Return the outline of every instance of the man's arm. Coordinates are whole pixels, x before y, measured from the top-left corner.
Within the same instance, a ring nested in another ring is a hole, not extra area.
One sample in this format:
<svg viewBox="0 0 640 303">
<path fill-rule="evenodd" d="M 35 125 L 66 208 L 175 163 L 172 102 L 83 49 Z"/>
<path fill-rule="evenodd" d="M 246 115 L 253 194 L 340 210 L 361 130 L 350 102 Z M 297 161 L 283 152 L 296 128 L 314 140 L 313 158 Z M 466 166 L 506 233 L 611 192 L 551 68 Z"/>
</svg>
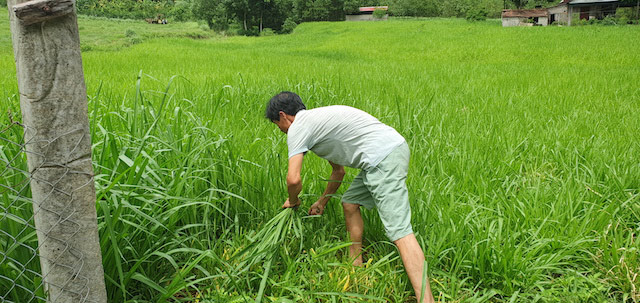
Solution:
<svg viewBox="0 0 640 303">
<path fill-rule="evenodd" d="M 341 184 L 345 174 L 344 167 L 340 165 L 333 163 L 329 161 L 329 163 L 332 167 L 332 172 L 326 188 L 324 192 L 317 202 L 314 203 L 309 211 L 309 215 L 321 215 L 328 202 L 333 194 L 337 191 Z"/>
<path fill-rule="evenodd" d="M 289 161 L 287 177 L 286 179 L 289 197 L 284 203 L 283 208 L 287 208 L 299 206 L 300 202 L 298 196 L 302 189 L 301 175 L 301 171 L 304 153 L 300 153 L 291 157 Z"/>
</svg>

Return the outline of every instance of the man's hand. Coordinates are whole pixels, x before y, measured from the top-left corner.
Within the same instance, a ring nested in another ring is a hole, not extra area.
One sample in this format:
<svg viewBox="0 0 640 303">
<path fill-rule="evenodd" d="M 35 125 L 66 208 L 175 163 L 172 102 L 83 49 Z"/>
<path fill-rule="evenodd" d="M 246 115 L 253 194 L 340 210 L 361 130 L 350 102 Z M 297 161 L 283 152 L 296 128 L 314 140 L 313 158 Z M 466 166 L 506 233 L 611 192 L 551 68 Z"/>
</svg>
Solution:
<svg viewBox="0 0 640 303">
<path fill-rule="evenodd" d="M 287 199 L 284 203 L 282 207 L 283 209 L 288 208 L 293 208 L 299 206 L 301 203 L 299 199 L 294 203 L 291 202 L 290 199 Z"/>
<path fill-rule="evenodd" d="M 299 206 L 301 203 L 298 197 L 302 189 L 302 184 L 300 175 L 303 159 L 304 154 L 300 153 L 291 157 L 289 160 L 288 172 L 286 182 L 287 182 L 288 198 L 283 205 L 282 208 L 291 208 Z"/>
<path fill-rule="evenodd" d="M 337 190 L 342 182 L 345 173 L 344 171 L 344 167 L 329 161 L 332 168 L 332 172 L 327 187 L 325 191 L 320 198 L 311 207 L 308 213 L 310 215 L 322 215 L 326 206 L 329 201 L 331 197 Z"/>
<path fill-rule="evenodd" d="M 324 211 L 325 207 L 320 201 L 317 201 L 311 206 L 309 211 L 308 214 L 311 215 L 322 215 Z"/>
</svg>

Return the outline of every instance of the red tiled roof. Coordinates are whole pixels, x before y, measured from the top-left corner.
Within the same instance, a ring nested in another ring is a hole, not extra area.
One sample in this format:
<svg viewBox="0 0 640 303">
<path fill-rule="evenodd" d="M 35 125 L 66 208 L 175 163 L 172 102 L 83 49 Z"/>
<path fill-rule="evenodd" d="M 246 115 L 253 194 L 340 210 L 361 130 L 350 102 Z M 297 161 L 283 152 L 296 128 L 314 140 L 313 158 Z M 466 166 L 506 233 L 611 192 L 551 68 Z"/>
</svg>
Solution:
<svg viewBox="0 0 640 303">
<path fill-rule="evenodd" d="M 548 16 L 548 11 L 545 9 L 525 9 L 519 10 L 515 9 L 517 10 L 503 10 L 502 15 L 503 18 L 527 18 L 540 17 L 544 17 Z"/>
<path fill-rule="evenodd" d="M 359 10 L 361 12 L 372 12 L 377 9 L 388 10 L 388 6 L 374 6 L 370 7 L 360 7 Z"/>
</svg>

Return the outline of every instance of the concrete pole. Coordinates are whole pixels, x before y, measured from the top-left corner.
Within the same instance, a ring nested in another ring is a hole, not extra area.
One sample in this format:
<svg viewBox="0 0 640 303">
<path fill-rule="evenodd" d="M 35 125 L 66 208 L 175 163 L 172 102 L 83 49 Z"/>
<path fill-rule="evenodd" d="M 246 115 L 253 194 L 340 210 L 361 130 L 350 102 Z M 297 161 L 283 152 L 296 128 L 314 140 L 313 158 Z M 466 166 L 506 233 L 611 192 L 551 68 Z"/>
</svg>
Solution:
<svg viewBox="0 0 640 303">
<path fill-rule="evenodd" d="M 25 127 L 25 138 L 28 168 L 31 174 L 31 187 L 35 221 L 44 286 L 49 302 L 107 302 L 97 225 L 95 197 L 88 116 L 87 96 L 83 73 L 74 0 L 9 0 L 8 4 L 23 123 Z"/>
</svg>

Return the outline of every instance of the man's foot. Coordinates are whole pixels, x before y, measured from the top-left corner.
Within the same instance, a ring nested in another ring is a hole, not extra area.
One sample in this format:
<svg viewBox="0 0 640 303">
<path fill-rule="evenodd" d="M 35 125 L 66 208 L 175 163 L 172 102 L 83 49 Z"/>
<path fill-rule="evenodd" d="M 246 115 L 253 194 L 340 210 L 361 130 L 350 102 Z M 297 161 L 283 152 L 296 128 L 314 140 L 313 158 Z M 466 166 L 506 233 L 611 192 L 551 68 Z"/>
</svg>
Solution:
<svg viewBox="0 0 640 303">
<path fill-rule="evenodd" d="M 350 259 L 352 259 L 353 260 L 352 265 L 354 266 L 361 267 L 363 266 L 362 249 L 362 245 L 359 243 L 355 243 L 350 246 L 349 253 Z"/>
</svg>

